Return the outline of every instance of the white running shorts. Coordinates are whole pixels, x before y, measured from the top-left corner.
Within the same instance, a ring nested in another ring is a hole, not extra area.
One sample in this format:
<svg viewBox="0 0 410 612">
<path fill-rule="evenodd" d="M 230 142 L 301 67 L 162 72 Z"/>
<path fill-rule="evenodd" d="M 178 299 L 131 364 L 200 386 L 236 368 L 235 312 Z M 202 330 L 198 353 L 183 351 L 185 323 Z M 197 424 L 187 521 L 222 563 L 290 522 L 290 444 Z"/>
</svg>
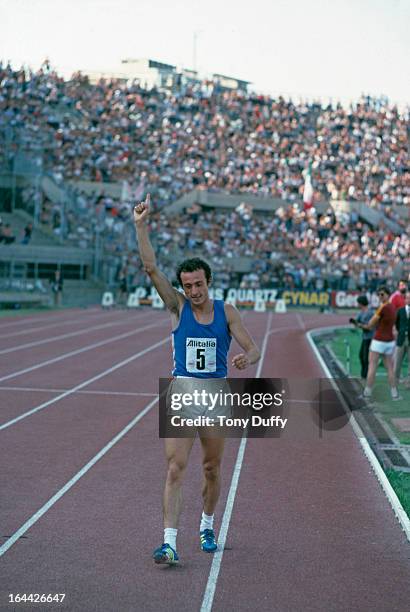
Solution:
<svg viewBox="0 0 410 612">
<path fill-rule="evenodd" d="M 394 353 L 396 344 L 394 340 L 389 342 L 385 342 L 372 339 L 369 350 L 383 355 L 391 355 Z"/>
</svg>

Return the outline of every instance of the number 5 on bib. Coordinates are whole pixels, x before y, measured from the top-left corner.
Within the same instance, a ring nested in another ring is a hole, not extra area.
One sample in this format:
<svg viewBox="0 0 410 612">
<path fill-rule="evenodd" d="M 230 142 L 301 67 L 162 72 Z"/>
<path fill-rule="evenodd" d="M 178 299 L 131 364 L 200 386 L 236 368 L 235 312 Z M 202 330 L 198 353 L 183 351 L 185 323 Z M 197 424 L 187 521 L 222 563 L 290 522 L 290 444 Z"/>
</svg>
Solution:
<svg viewBox="0 0 410 612">
<path fill-rule="evenodd" d="M 216 371 L 216 338 L 188 338 L 186 340 L 186 370 L 191 373 L 210 373 Z"/>
</svg>

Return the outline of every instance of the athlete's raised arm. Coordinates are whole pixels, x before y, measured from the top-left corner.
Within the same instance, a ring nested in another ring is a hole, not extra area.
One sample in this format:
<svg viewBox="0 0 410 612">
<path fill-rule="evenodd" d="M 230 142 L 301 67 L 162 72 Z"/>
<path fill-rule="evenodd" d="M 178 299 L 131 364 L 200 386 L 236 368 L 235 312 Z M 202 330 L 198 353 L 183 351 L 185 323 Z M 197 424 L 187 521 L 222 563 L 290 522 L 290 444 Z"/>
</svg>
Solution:
<svg viewBox="0 0 410 612">
<path fill-rule="evenodd" d="M 134 221 L 135 225 L 139 251 L 145 270 L 148 274 L 168 310 L 177 315 L 179 315 L 180 306 L 182 306 L 185 298 L 175 289 L 163 273 L 158 269 L 155 254 L 149 238 L 147 223 L 150 211 L 150 194 L 147 194 L 146 200 L 137 204 L 134 208 Z"/>
<path fill-rule="evenodd" d="M 225 311 L 229 328 L 231 334 L 245 352 L 235 355 L 232 360 L 232 365 L 240 370 L 244 369 L 249 365 L 257 362 L 260 358 L 260 353 L 259 349 L 243 323 L 240 315 L 236 308 L 229 304 L 225 304 Z"/>
</svg>

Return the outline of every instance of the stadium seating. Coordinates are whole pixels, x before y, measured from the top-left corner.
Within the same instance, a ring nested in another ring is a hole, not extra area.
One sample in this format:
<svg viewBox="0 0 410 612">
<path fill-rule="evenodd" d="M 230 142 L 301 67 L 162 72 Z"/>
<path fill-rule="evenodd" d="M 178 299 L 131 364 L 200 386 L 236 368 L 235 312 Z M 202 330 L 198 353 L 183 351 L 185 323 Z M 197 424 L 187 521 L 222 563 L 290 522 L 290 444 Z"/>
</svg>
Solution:
<svg viewBox="0 0 410 612">
<path fill-rule="evenodd" d="M 152 234 L 161 267 L 171 275 L 177 259 L 199 250 L 212 264 L 217 282 L 226 287 L 233 281 L 245 287 L 253 285 L 252 273 L 256 273 L 264 286 L 353 289 L 408 273 L 409 159 L 407 148 L 408 115 L 384 100 L 365 97 L 349 107 L 301 102 L 224 89 L 214 82 L 198 83 L 179 89 L 143 90 L 138 84 L 104 80 L 92 85 L 80 72 L 66 81 L 48 65 L 35 72 L 28 69 L 16 70 L 0 64 L 0 167 L 5 171 L 40 173 L 37 183 L 41 190 L 40 222 L 56 237 L 85 251 L 93 249 L 104 262 L 105 281 L 114 285 L 120 269 L 126 268 L 128 289 L 147 284 L 135 248 L 135 238 L 130 220 L 132 203 L 149 191 L 153 201 Z M 302 210 L 303 172 L 311 161 L 315 213 Z M 29 180 L 21 196 L 28 210 L 37 191 Z M 196 213 L 189 212 L 192 203 L 200 205 Z M 238 200 L 250 209 L 243 215 Z M 179 212 L 164 218 L 176 205 Z"/>
</svg>

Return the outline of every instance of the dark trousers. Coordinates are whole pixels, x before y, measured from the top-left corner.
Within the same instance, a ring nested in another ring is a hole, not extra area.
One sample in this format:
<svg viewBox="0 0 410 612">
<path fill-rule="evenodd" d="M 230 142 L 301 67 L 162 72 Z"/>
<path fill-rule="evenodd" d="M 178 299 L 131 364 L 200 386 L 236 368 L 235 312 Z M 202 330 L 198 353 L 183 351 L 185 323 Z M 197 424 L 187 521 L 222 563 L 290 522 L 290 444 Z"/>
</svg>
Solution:
<svg viewBox="0 0 410 612">
<path fill-rule="evenodd" d="M 362 339 L 359 355 L 360 360 L 361 364 L 361 377 L 365 379 L 367 378 L 369 359 L 369 350 L 371 339 Z"/>
</svg>

